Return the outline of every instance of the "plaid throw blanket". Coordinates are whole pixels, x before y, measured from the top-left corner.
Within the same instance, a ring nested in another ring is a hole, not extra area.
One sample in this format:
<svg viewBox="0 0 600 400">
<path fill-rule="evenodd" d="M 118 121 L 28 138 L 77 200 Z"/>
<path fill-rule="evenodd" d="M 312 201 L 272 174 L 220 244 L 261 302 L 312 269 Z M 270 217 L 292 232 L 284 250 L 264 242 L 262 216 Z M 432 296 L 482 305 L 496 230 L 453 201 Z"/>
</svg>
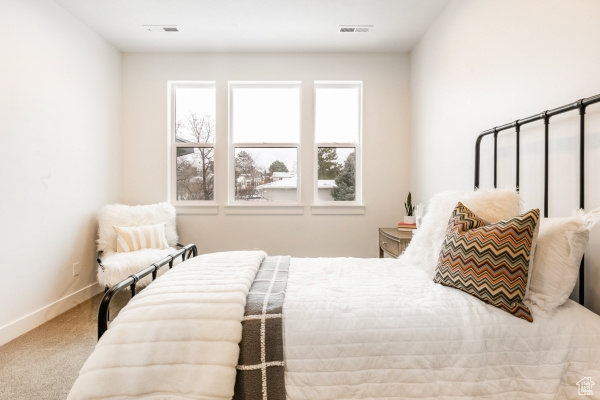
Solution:
<svg viewBox="0 0 600 400">
<path fill-rule="evenodd" d="M 244 318 L 242 324 L 243 331 L 236 377 L 234 400 L 285 400 L 282 310 L 290 262 L 290 256 L 275 256 L 266 258 L 262 263 L 248 294 Z"/>
</svg>

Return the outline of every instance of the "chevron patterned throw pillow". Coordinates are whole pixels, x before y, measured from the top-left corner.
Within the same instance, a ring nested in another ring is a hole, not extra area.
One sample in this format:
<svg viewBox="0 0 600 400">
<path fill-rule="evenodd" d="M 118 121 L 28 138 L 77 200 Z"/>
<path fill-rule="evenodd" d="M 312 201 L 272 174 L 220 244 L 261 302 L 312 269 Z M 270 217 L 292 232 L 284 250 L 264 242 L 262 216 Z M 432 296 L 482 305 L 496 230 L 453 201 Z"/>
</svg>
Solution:
<svg viewBox="0 0 600 400">
<path fill-rule="evenodd" d="M 434 282 L 458 289 L 468 293 L 487 303 L 528 321 L 533 321 L 530 311 L 523 301 L 527 287 L 529 264 L 535 231 L 539 221 L 539 210 L 535 209 L 518 216 L 491 224 L 488 224 L 459 202 L 452 213 L 439 257 Z"/>
</svg>

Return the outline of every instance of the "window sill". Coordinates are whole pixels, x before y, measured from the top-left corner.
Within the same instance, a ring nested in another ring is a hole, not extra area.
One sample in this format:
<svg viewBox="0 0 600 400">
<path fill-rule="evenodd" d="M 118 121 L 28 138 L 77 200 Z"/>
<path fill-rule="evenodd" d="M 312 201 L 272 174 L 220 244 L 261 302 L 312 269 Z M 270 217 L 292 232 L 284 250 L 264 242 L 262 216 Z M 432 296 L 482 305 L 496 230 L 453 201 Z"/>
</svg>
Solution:
<svg viewBox="0 0 600 400">
<path fill-rule="evenodd" d="M 223 207 L 225 215 L 304 215 L 304 205 L 237 205 L 227 205 Z M 366 206 L 362 205 L 310 205 L 311 215 L 364 215 L 366 212 Z M 175 205 L 177 215 L 217 215 L 219 212 L 219 205 L 214 204 L 208 205 Z"/>
<path fill-rule="evenodd" d="M 314 215 L 364 215 L 366 212 L 366 206 L 362 205 L 311 205 L 311 214 Z"/>
<path fill-rule="evenodd" d="M 300 205 L 224 205 L 224 211 L 226 215 L 300 215 L 304 214 L 304 206 Z"/>
<path fill-rule="evenodd" d="M 209 205 L 174 205 L 177 215 L 217 215 L 219 211 L 219 206 L 215 204 L 211 204 Z"/>
</svg>

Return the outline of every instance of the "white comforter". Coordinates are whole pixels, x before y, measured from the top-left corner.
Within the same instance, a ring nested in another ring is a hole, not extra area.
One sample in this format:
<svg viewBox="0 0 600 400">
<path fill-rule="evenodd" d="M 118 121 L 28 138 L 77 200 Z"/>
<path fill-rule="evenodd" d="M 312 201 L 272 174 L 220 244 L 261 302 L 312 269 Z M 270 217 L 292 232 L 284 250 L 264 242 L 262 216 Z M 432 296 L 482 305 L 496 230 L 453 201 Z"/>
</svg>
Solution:
<svg viewBox="0 0 600 400">
<path fill-rule="evenodd" d="M 263 251 L 249 252 L 235 252 L 204 255 L 191 259 L 166 273 L 138 294 L 114 320 L 83 367 L 77 380 L 69 395 L 68 399 L 132 399 L 136 398 L 171 399 L 228 399 L 232 398 L 242 329 L 241 325 L 247 294 L 260 264 L 265 256 Z"/>
<path fill-rule="evenodd" d="M 360 259 L 340 258 L 293 259 L 291 264 L 284 306 L 284 347 L 286 362 L 286 387 L 288 399 L 411 399 L 584 399 L 578 393 L 577 382 L 594 382 L 596 397 L 600 394 L 600 317 L 569 300 L 550 318 L 534 313 L 534 323 L 529 323 L 488 305 L 465 293 L 433 283 L 421 269 L 394 259 Z M 267 254 L 261 252 L 233 252 L 204 255 L 190 260 L 165 274 L 135 297 L 113 322 L 82 369 L 68 399 L 228 399 L 232 397 L 246 297 L 260 263 Z"/>
<path fill-rule="evenodd" d="M 600 317 L 570 300 L 549 319 L 534 313 L 534 322 L 530 323 L 488 305 L 465 293 L 433 283 L 421 269 L 392 259 L 377 260 L 337 258 L 302 259 L 294 258 L 291 264 L 284 308 L 286 375 L 286 389 L 288 399 L 437 399 L 580 399 L 577 382 L 588 377 L 597 384 L 592 389 L 600 399 Z"/>
</svg>

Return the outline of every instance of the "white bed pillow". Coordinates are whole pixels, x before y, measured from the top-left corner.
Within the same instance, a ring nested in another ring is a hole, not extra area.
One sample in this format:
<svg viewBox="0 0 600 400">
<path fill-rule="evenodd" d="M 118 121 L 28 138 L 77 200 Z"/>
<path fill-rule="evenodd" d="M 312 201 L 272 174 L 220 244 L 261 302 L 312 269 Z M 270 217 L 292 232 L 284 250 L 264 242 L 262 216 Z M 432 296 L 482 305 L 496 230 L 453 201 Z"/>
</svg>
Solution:
<svg viewBox="0 0 600 400">
<path fill-rule="evenodd" d="M 573 290 L 578 278 L 580 263 L 589 239 L 589 230 L 597 221 L 600 216 L 598 210 L 586 213 L 582 210 L 577 210 L 572 217 L 556 218 L 545 218 L 541 219 L 535 255 L 528 300 L 544 312 L 550 312 L 560 306 L 566 301 Z"/>
<path fill-rule="evenodd" d="M 402 256 L 404 261 L 421 266 L 432 279 L 435 274 L 435 270 L 450 217 L 458 202 L 461 202 L 486 222 L 493 223 L 522 214 L 522 208 L 519 194 L 513 189 L 481 189 L 473 192 L 451 191 L 439 193 L 432 198 L 426 209 L 426 213 L 419 228 L 415 233 L 410 243 Z"/>
</svg>

